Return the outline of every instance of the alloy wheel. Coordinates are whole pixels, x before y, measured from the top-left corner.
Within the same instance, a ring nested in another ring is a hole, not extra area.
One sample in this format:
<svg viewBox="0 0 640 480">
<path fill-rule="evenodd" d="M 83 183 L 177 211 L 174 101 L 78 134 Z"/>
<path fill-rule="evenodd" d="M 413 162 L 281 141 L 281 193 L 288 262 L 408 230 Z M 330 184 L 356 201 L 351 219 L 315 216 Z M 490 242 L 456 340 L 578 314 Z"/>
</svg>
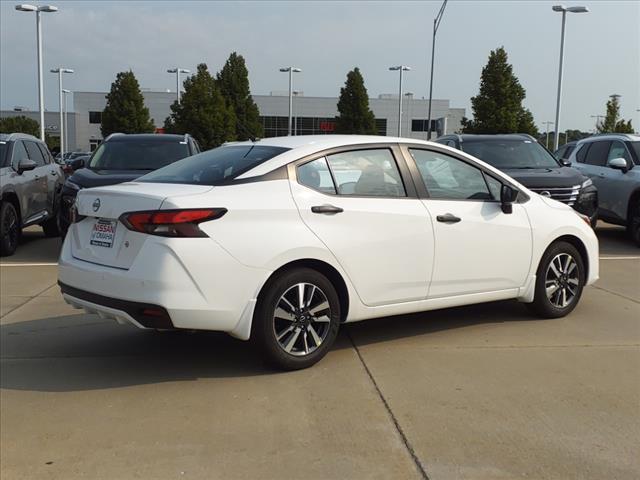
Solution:
<svg viewBox="0 0 640 480">
<path fill-rule="evenodd" d="M 331 308 L 326 295 L 318 286 L 308 283 L 297 283 L 284 292 L 276 304 L 273 316 L 273 330 L 279 347 L 290 355 L 299 356 L 309 355 L 320 347 L 329 334 L 331 322 Z"/>
<path fill-rule="evenodd" d="M 12 250 L 17 243 L 19 234 L 16 211 L 12 208 L 7 208 L 5 212 L 4 218 L 2 220 L 2 231 L 5 238 L 7 247 Z"/>
<path fill-rule="evenodd" d="M 578 294 L 580 281 L 578 265 L 574 258 L 569 253 L 560 253 L 553 258 L 549 264 L 545 277 L 545 286 L 547 298 L 553 306 L 563 309 L 570 305 Z"/>
</svg>

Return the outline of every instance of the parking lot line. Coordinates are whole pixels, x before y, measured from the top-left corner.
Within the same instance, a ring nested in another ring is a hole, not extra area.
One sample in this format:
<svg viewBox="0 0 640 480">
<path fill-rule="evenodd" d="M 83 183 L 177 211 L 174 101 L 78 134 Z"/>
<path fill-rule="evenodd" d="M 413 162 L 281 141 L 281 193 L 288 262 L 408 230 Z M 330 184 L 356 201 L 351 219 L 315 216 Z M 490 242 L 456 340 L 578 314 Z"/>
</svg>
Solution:
<svg viewBox="0 0 640 480">
<path fill-rule="evenodd" d="M 635 260 L 640 259 L 640 256 L 605 256 L 607 257 L 602 256 L 598 258 L 601 260 Z"/>
<path fill-rule="evenodd" d="M 29 267 L 42 266 L 56 266 L 59 264 L 56 262 L 45 262 L 41 263 L 0 263 L 0 267 L 10 267 L 25 266 Z"/>
</svg>

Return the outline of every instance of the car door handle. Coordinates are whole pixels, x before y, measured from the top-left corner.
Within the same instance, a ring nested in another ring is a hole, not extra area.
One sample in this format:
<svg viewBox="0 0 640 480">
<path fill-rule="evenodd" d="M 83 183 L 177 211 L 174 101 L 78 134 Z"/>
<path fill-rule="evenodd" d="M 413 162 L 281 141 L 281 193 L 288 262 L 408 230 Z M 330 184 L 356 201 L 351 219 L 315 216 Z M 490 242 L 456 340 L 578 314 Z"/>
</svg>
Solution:
<svg viewBox="0 0 640 480">
<path fill-rule="evenodd" d="M 461 218 L 458 217 L 450 213 L 448 213 L 444 215 L 438 215 L 436 218 L 438 222 L 445 223 L 457 223 L 461 221 Z"/>
<path fill-rule="evenodd" d="M 334 215 L 332 214 L 342 213 L 344 210 L 341 208 L 336 206 L 330 205 L 321 205 L 319 206 L 312 206 L 311 209 L 312 213 L 323 214 L 327 214 Z"/>
</svg>

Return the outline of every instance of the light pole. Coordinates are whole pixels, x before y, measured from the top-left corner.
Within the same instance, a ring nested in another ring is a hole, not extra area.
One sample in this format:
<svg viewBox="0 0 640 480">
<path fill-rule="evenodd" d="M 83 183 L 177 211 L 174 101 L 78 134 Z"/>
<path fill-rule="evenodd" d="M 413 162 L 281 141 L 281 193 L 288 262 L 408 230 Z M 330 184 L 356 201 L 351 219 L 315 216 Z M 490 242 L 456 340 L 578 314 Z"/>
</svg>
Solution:
<svg viewBox="0 0 640 480">
<path fill-rule="evenodd" d="M 289 72 L 289 103 L 288 126 L 288 136 L 292 136 L 292 116 L 293 100 L 292 79 L 293 73 L 298 73 L 302 71 L 300 68 L 289 66 L 291 67 L 283 67 L 278 70 L 281 72 Z"/>
<path fill-rule="evenodd" d="M 430 78 L 429 95 L 428 111 L 427 128 L 427 140 L 430 140 L 431 136 L 431 119 L 432 97 L 433 78 L 434 68 L 435 42 L 436 38 L 436 34 L 446 6 L 448 0 L 444 0 L 442 5 L 434 21 L 432 43 L 431 68 Z"/>
<path fill-rule="evenodd" d="M 44 111 L 43 82 L 42 61 L 42 43 L 41 12 L 49 13 L 58 11 L 57 6 L 48 5 L 38 6 L 27 4 L 14 5 L 16 10 L 26 12 L 36 12 L 37 47 L 38 77 L 38 95 L 39 103 L 40 125 L 40 140 L 45 141 Z"/>
<path fill-rule="evenodd" d="M 560 45 L 559 73 L 558 78 L 557 103 L 556 110 L 554 144 L 554 151 L 558 149 L 559 140 L 560 112 L 561 103 L 562 85 L 563 72 L 564 50 L 566 16 L 567 12 L 572 13 L 585 13 L 590 12 L 588 8 L 584 6 L 565 7 L 564 5 L 556 5 L 551 8 L 555 12 L 562 12 L 561 42 Z"/>
<path fill-rule="evenodd" d="M 401 65 L 397 66 L 388 67 L 390 71 L 399 71 L 399 83 L 398 106 L 398 137 L 401 137 L 402 125 L 402 98 L 403 94 L 402 90 L 403 82 L 403 71 L 410 71 L 412 67 Z"/>
<path fill-rule="evenodd" d="M 554 122 L 550 121 L 545 121 L 547 122 L 542 122 L 546 127 L 546 148 L 549 149 L 549 126 L 554 124 Z"/>
<path fill-rule="evenodd" d="M 68 136 L 68 114 L 67 95 L 71 93 L 71 91 L 67 89 L 62 89 L 64 96 L 64 104 L 63 102 L 64 108 L 64 145 L 65 151 L 69 151 Z"/>
<path fill-rule="evenodd" d="M 297 134 L 297 117 L 292 110 L 293 122 L 293 135 L 296 136 Z M 292 92 L 293 96 L 298 96 L 303 92 L 301 91 L 297 90 L 293 90 Z"/>
<path fill-rule="evenodd" d="M 602 119 L 606 117 L 605 115 L 591 115 L 590 118 L 594 118 L 596 119 L 595 128 L 596 126 L 595 130 L 597 133 L 597 129 L 600 124 L 600 119 Z"/>
<path fill-rule="evenodd" d="M 413 97 L 413 92 L 408 92 L 404 93 L 405 98 L 406 96 L 407 102 L 407 131 L 407 135 L 410 135 L 411 129 L 411 100 Z"/>
<path fill-rule="evenodd" d="M 62 76 L 65 73 L 74 73 L 74 70 L 62 67 L 58 67 L 60 68 L 50 70 L 51 73 L 57 73 L 59 82 L 59 99 L 60 121 L 60 155 L 61 159 L 64 159 L 64 136 L 65 132 L 63 110 L 63 99 Z"/>
<path fill-rule="evenodd" d="M 176 68 L 167 70 L 167 73 L 176 74 L 176 87 L 177 103 L 179 106 L 180 102 L 180 73 L 190 73 L 190 70 L 177 67 Z"/>
</svg>

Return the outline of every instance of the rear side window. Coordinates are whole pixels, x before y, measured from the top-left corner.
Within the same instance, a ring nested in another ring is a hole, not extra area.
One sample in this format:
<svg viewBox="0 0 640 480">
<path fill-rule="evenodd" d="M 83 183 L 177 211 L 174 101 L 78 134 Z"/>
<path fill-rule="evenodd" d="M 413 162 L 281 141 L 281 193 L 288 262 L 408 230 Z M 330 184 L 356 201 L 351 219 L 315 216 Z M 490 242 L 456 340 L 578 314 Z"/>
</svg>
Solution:
<svg viewBox="0 0 640 480">
<path fill-rule="evenodd" d="M 606 164 L 607 157 L 611 143 L 610 141 L 601 141 L 597 142 L 593 142 L 588 150 L 584 159 L 584 163 L 591 165 L 598 166 L 605 166 Z"/>
<path fill-rule="evenodd" d="M 410 149 L 410 153 L 415 161 L 429 194 L 429 198 L 436 199 L 463 200 L 490 200 L 494 198 L 486 182 L 481 170 L 458 159 L 438 152 L 414 149 Z M 493 180 L 492 189 L 498 191 L 500 187 Z"/>
<path fill-rule="evenodd" d="M 31 141 L 24 141 L 25 146 L 27 150 L 29 158 L 35 162 L 39 166 L 44 166 L 46 162 L 42 153 L 42 152 L 36 143 Z"/>
<path fill-rule="evenodd" d="M 137 180 L 141 182 L 191 184 L 216 186 L 224 184 L 270 159 L 285 152 L 288 148 L 281 147 L 254 145 L 236 145 L 232 146 L 223 146 L 183 159 L 143 176 Z"/>
<path fill-rule="evenodd" d="M 37 144 L 41 151 L 45 160 L 45 163 L 52 163 L 53 160 L 51 155 L 49 151 L 45 145 L 41 143 Z"/>
<path fill-rule="evenodd" d="M 302 165 L 297 168 L 297 177 L 300 183 L 306 186 L 324 193 L 335 194 L 336 192 L 335 186 L 325 158 L 324 157 Z"/>
</svg>

